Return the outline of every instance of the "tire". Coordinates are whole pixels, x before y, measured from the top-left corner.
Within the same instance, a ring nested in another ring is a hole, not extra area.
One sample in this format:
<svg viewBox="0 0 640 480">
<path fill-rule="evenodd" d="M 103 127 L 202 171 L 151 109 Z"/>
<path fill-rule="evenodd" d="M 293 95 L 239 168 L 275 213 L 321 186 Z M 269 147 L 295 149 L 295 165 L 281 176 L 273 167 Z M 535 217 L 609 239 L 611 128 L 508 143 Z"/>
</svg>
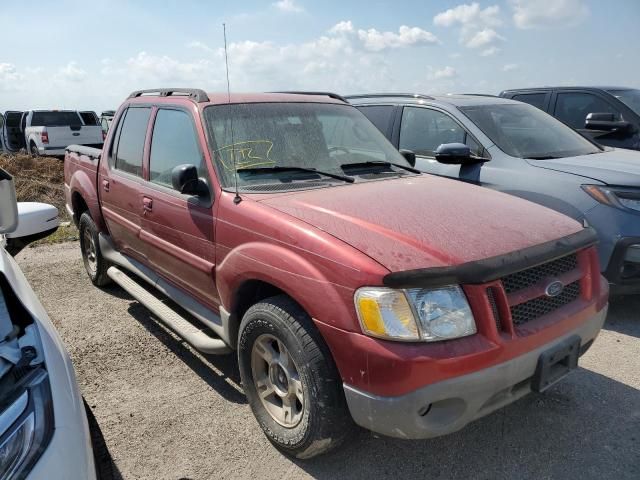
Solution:
<svg viewBox="0 0 640 480">
<path fill-rule="evenodd" d="M 308 459 L 327 452 L 341 444 L 354 427 L 346 404 L 341 380 L 328 348 L 310 318 L 299 305 L 287 296 L 281 295 L 264 300 L 250 307 L 244 316 L 240 326 L 238 352 L 240 373 L 243 387 L 254 415 L 267 438 L 280 450 L 289 455 L 302 459 Z M 280 414 L 273 414 L 280 407 Z"/>
<path fill-rule="evenodd" d="M 87 418 L 90 434 L 96 473 L 97 480 L 116 480 L 112 458 L 106 445 L 102 432 L 96 419 L 85 399 L 83 397 L 84 406 Z"/>
<path fill-rule="evenodd" d="M 31 156 L 36 157 L 40 156 L 40 154 L 38 150 L 37 145 L 32 141 L 29 146 L 29 154 L 30 152 Z"/>
<path fill-rule="evenodd" d="M 79 228 L 80 246 L 84 265 L 88 275 L 95 286 L 101 287 L 110 283 L 111 281 L 107 274 L 107 270 L 111 265 L 102 255 L 100 250 L 98 232 L 96 225 L 88 212 L 84 212 L 80 217 Z"/>
</svg>

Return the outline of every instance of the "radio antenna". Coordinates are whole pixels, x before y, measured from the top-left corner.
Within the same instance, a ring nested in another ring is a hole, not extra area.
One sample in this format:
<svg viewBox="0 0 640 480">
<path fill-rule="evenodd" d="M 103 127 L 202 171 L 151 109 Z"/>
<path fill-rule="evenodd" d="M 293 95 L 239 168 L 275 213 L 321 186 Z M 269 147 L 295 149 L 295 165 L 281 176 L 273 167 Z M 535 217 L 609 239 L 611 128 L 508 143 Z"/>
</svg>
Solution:
<svg viewBox="0 0 640 480">
<path fill-rule="evenodd" d="M 233 164 L 234 174 L 235 191 L 234 204 L 239 204 L 242 200 L 239 195 L 238 184 L 238 176 L 236 159 L 235 150 L 235 146 L 233 124 L 233 116 L 231 113 L 230 117 L 231 131 L 231 152 Z M 223 23 L 223 30 L 224 44 L 225 58 L 226 76 L 227 84 L 228 104 L 231 104 L 230 93 L 229 68 L 228 65 L 228 53 L 226 31 L 226 25 L 227 24 Z"/>
</svg>

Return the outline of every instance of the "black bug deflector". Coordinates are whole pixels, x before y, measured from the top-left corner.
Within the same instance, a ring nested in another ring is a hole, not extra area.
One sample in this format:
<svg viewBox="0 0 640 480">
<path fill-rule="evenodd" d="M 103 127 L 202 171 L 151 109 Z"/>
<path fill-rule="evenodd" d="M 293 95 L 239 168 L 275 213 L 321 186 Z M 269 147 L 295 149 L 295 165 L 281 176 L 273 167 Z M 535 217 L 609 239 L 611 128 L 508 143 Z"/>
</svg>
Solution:
<svg viewBox="0 0 640 480">
<path fill-rule="evenodd" d="M 382 279 L 385 286 L 396 288 L 404 288 L 420 286 L 429 287 L 435 287 L 456 284 L 479 284 L 489 282 L 530 267 L 554 260 L 583 248 L 596 244 L 598 240 L 594 229 L 587 227 L 580 232 L 524 249 L 485 259 L 453 266 L 411 270 L 389 273 Z"/>
</svg>

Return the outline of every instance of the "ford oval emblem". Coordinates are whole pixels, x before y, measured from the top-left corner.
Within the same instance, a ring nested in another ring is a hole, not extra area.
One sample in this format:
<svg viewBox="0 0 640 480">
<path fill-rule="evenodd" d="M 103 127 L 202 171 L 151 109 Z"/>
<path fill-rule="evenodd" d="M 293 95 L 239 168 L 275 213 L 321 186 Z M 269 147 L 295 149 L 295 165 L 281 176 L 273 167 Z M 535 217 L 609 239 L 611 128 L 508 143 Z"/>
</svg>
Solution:
<svg viewBox="0 0 640 480">
<path fill-rule="evenodd" d="M 564 288 L 564 284 L 560 281 L 556 280 L 548 284 L 545 289 L 545 295 L 549 297 L 555 297 L 561 294 Z"/>
</svg>

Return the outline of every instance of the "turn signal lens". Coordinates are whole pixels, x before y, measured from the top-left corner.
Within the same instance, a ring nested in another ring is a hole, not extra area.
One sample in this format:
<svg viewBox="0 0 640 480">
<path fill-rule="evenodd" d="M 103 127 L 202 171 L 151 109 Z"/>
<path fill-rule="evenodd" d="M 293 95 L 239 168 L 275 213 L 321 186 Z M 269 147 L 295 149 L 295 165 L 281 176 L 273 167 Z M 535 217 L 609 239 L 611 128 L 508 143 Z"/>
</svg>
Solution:
<svg viewBox="0 0 640 480">
<path fill-rule="evenodd" d="M 360 288 L 355 295 L 355 303 L 358 316 L 364 332 L 372 336 L 391 339 L 411 341 L 419 340 L 419 332 L 410 306 L 403 292 L 385 288 Z"/>
</svg>

